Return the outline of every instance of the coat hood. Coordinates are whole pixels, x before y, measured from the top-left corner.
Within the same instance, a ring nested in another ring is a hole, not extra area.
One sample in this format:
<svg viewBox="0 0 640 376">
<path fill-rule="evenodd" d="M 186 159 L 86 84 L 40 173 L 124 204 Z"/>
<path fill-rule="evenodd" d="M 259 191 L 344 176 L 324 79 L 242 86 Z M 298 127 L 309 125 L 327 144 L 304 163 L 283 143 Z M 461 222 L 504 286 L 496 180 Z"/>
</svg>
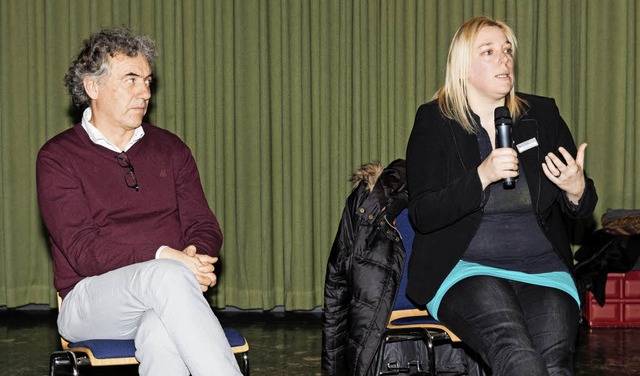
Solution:
<svg viewBox="0 0 640 376">
<path fill-rule="evenodd" d="M 379 162 L 375 161 L 369 163 L 361 165 L 361 167 L 352 174 L 351 179 L 352 185 L 352 189 L 355 189 L 362 181 L 366 182 L 367 190 L 371 192 L 375 184 L 382 173 L 384 168 Z"/>
</svg>

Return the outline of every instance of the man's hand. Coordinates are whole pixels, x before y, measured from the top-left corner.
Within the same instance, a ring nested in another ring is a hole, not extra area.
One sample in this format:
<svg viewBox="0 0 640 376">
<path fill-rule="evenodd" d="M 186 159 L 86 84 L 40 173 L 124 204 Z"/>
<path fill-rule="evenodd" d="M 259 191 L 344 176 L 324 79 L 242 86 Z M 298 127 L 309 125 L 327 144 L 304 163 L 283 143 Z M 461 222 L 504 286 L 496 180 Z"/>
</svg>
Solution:
<svg viewBox="0 0 640 376">
<path fill-rule="evenodd" d="M 217 262 L 219 258 L 214 257 L 204 254 L 198 254 L 195 246 L 191 245 L 187 247 L 181 252 L 186 254 L 191 257 L 198 259 L 201 265 L 197 269 L 196 276 L 203 290 L 203 292 L 208 290 L 209 287 L 213 287 L 217 282 L 217 278 L 214 272 L 215 269 L 213 264 Z"/>
<path fill-rule="evenodd" d="M 206 292 L 209 288 L 214 286 L 217 282 L 217 278 L 214 272 L 215 269 L 213 264 L 217 262 L 218 258 L 203 254 L 198 254 L 195 246 L 190 245 L 181 251 L 174 249 L 170 247 L 166 247 L 161 253 L 160 258 L 167 258 L 179 261 L 186 265 L 195 275 L 202 291 Z"/>
</svg>

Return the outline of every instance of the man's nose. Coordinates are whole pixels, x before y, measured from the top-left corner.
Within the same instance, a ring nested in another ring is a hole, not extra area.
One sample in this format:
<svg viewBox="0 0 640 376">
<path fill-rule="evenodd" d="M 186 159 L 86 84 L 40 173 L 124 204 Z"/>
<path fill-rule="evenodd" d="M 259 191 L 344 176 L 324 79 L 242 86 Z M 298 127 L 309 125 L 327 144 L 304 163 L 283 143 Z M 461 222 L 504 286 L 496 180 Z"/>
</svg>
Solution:
<svg viewBox="0 0 640 376">
<path fill-rule="evenodd" d="M 146 100 L 149 100 L 151 96 L 151 90 L 150 86 L 146 83 L 142 83 L 139 88 L 138 93 L 139 91 L 139 97 L 140 97 Z"/>
</svg>

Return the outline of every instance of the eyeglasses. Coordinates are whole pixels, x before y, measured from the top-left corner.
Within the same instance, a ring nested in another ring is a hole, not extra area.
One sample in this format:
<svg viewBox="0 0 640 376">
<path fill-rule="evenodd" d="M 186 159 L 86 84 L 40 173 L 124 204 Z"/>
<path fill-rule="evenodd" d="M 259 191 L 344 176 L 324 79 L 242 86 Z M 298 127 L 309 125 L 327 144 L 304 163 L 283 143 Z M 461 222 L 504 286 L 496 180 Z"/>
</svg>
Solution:
<svg viewBox="0 0 640 376">
<path fill-rule="evenodd" d="M 134 172 L 134 168 L 130 162 L 128 156 L 124 153 L 126 152 L 122 152 L 115 156 L 120 166 L 129 170 L 125 172 L 125 183 L 129 188 L 133 188 L 137 191 L 139 191 L 139 188 L 136 176 Z"/>
</svg>

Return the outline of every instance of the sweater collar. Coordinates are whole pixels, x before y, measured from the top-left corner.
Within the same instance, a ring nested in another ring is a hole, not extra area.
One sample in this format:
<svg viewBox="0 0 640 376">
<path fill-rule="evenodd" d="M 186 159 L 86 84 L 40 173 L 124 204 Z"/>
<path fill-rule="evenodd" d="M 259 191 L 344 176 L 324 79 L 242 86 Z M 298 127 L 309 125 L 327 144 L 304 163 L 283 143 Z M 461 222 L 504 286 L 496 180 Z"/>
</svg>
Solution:
<svg viewBox="0 0 640 376">
<path fill-rule="evenodd" d="M 115 145 L 108 141 L 99 129 L 90 123 L 92 112 L 90 107 L 87 107 L 83 113 L 81 124 L 84 129 L 93 143 L 104 147 L 117 153 L 128 150 L 138 141 L 143 137 L 145 133 L 142 126 L 135 129 L 133 136 L 125 148 L 125 150 L 121 150 Z"/>
</svg>

